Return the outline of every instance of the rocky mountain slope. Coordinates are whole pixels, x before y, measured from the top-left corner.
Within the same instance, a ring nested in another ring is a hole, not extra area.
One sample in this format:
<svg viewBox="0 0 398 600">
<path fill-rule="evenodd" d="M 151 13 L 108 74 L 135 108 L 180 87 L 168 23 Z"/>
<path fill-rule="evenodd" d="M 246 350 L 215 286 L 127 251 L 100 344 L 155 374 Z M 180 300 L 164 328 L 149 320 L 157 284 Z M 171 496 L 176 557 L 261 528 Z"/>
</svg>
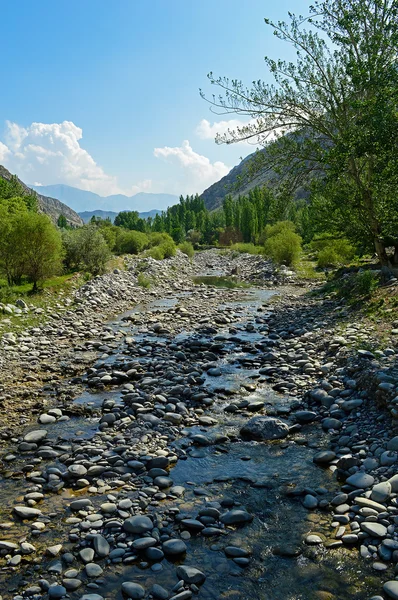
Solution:
<svg viewBox="0 0 398 600">
<path fill-rule="evenodd" d="M 79 226 L 83 225 L 83 221 L 79 215 L 67 205 L 54 198 L 42 195 L 28 186 L 18 178 L 19 182 L 27 194 L 35 193 L 37 197 L 40 210 L 51 217 L 51 218 L 55 223 L 61 214 L 65 216 L 69 224 L 73 226 Z M 0 177 L 7 180 L 11 179 L 12 175 L 6 168 L 0 165 Z"/>
<path fill-rule="evenodd" d="M 241 195 L 245 195 L 254 187 L 267 185 L 272 188 L 276 187 L 279 177 L 272 169 L 265 168 L 252 178 L 245 176 L 249 161 L 254 158 L 255 152 L 246 157 L 225 176 L 205 190 L 201 195 L 208 210 L 215 210 L 221 207 L 224 197 L 230 194 L 234 197 Z M 297 188 L 295 195 L 296 199 L 307 197 L 306 191 L 302 188 Z M 268 149 L 264 148 L 259 152 L 266 153 Z M 238 184 L 240 175 L 243 181 Z"/>
</svg>

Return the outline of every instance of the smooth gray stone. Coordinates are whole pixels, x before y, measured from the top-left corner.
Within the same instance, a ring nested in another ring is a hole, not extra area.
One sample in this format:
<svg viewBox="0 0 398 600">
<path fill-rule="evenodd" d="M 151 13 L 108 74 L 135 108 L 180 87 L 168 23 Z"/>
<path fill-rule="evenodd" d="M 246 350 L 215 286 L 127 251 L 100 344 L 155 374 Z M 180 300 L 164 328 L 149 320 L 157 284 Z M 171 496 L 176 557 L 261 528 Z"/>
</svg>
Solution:
<svg viewBox="0 0 398 600">
<path fill-rule="evenodd" d="M 200 585 L 203 584 L 206 579 L 206 575 L 202 572 L 196 568 L 184 565 L 180 565 L 182 566 L 177 567 L 177 576 L 181 579 L 190 584 Z"/>
<path fill-rule="evenodd" d="M 183 554 L 187 551 L 187 547 L 183 541 L 179 539 L 171 539 L 165 541 L 162 546 L 163 553 L 167 556 L 177 556 Z"/>
<path fill-rule="evenodd" d="M 95 535 L 93 539 L 93 543 L 94 549 L 97 555 L 102 558 L 108 556 L 110 552 L 110 546 L 107 540 L 100 534 L 96 535 Z"/>
<path fill-rule="evenodd" d="M 133 582 L 124 582 L 122 585 L 122 591 L 123 595 L 134 600 L 138 600 L 145 597 L 145 591 L 143 587 L 137 583 Z"/>
<path fill-rule="evenodd" d="M 229 525 L 242 524 L 253 521 L 253 516 L 246 511 L 241 509 L 233 509 L 221 515 L 220 520 L 223 524 Z"/>
<path fill-rule="evenodd" d="M 153 528 L 153 523 L 150 518 L 141 515 L 137 515 L 129 518 L 124 521 L 123 528 L 126 532 L 130 533 L 139 534 L 145 533 L 151 531 Z"/>
</svg>

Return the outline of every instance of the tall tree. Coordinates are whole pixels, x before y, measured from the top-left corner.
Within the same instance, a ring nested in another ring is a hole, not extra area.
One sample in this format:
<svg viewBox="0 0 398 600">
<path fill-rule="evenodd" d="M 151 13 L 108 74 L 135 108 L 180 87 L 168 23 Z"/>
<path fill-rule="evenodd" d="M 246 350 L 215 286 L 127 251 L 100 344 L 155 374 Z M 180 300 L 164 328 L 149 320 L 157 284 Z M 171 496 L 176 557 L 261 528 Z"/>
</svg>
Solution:
<svg viewBox="0 0 398 600">
<path fill-rule="evenodd" d="M 357 229 L 373 244 L 382 264 L 389 264 L 385 246 L 393 241 L 398 246 L 398 196 L 396 192 L 398 185 L 398 65 L 397 57 L 398 37 L 398 0 L 327 0 L 316 2 L 310 9 L 310 16 L 305 19 L 289 13 L 289 23 L 265 21 L 279 39 L 293 46 L 297 54 L 295 63 L 266 58 L 266 63 L 275 80 L 274 86 L 257 80 L 248 89 L 241 81 L 209 76 L 211 83 L 221 88 L 221 95 L 212 97 L 211 104 L 224 112 L 251 116 L 252 122 L 218 137 L 218 142 L 230 143 L 254 138 L 267 149 L 256 154 L 256 166 L 278 171 L 281 178 L 296 186 L 308 179 L 309 174 L 317 174 L 325 193 L 340 215 L 340 224 L 355 221 Z"/>
</svg>

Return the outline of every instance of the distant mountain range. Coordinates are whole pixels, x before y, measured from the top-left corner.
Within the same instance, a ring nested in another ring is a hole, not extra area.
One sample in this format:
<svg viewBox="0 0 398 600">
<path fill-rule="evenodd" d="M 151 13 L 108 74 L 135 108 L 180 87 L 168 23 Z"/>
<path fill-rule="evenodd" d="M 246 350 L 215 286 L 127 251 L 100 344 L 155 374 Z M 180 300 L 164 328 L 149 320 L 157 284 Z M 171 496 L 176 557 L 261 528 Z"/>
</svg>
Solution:
<svg viewBox="0 0 398 600">
<path fill-rule="evenodd" d="M 65 203 L 77 212 L 95 211 L 99 210 L 118 213 L 122 211 L 128 210 L 141 212 L 145 211 L 158 210 L 164 210 L 168 207 L 178 203 L 179 199 L 177 196 L 169 194 L 156 194 L 141 192 L 129 197 L 121 194 L 108 196 L 104 197 L 94 193 L 66 185 L 62 184 L 39 186 L 32 185 L 31 187 L 39 193 L 55 198 Z"/>
<path fill-rule="evenodd" d="M 84 223 L 77 213 L 68 206 L 57 199 L 53 197 L 49 197 L 40 192 L 35 195 L 37 195 L 39 210 L 50 216 L 52 220 L 56 223 L 60 215 L 63 214 L 67 220 L 68 224 L 74 226 L 80 226 Z M 0 177 L 7 180 L 11 180 L 12 175 L 4 166 L 0 165 Z M 28 186 L 18 178 L 18 180 L 26 194 L 30 194 L 33 188 Z"/>
<path fill-rule="evenodd" d="M 105 220 L 105 219 L 109 218 L 113 224 L 115 218 L 118 214 L 117 212 L 109 211 L 97 210 L 92 211 L 85 211 L 78 213 L 79 215 L 85 223 L 89 222 L 93 216 L 98 217 Z M 152 218 L 161 213 L 162 211 L 155 209 L 153 210 L 139 213 L 140 217 L 145 219 L 150 217 Z"/>
</svg>

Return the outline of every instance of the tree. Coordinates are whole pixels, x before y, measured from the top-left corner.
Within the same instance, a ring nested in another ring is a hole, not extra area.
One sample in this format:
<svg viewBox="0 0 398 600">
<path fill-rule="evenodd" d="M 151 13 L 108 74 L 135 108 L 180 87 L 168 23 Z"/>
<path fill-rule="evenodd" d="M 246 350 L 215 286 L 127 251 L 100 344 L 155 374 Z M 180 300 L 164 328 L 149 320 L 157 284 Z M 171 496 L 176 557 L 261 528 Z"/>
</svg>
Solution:
<svg viewBox="0 0 398 600">
<path fill-rule="evenodd" d="M 61 270 L 62 243 L 60 234 L 47 215 L 26 212 L 19 214 L 13 218 L 11 229 L 11 236 L 15 239 L 23 264 L 23 274 L 27 276 L 28 280 L 33 283 L 33 291 L 37 291 L 38 283 L 55 274 Z"/>
<path fill-rule="evenodd" d="M 211 83 L 222 89 L 221 95 L 210 100 L 211 104 L 224 112 L 250 116 L 253 121 L 217 138 L 218 142 L 230 143 L 254 138 L 267 149 L 256 154 L 255 166 L 275 171 L 294 188 L 315 175 L 327 197 L 340 215 L 340 226 L 348 222 L 346 216 L 374 246 L 382 265 L 390 263 L 385 246 L 393 241 L 398 249 L 398 196 L 396 192 L 398 185 L 398 82 L 397 56 L 398 34 L 398 1 L 394 0 L 327 0 L 317 2 L 310 9 L 310 17 L 306 19 L 289 14 L 290 23 L 265 21 L 279 39 L 293 46 L 297 54 L 295 63 L 266 58 L 266 63 L 277 85 L 269 85 L 259 80 L 247 89 L 241 81 L 209 76 Z"/>
<path fill-rule="evenodd" d="M 57 221 L 57 226 L 62 229 L 66 229 L 68 225 L 66 217 L 62 214 L 60 214 Z"/>
</svg>

